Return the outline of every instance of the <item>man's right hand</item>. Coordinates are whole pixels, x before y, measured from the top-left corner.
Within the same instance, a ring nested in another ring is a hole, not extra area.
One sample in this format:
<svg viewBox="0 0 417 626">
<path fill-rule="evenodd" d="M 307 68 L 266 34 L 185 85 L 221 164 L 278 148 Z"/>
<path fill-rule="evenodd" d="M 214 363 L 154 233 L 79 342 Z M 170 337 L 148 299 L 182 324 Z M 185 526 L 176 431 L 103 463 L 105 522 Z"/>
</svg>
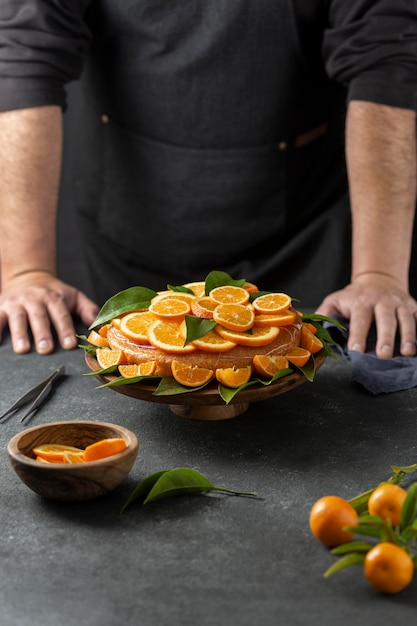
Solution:
<svg viewBox="0 0 417 626">
<path fill-rule="evenodd" d="M 52 329 L 55 330 L 60 346 L 65 349 L 74 349 L 78 344 L 73 320 L 73 316 L 79 318 L 84 325 L 89 326 L 94 320 L 100 308 L 83 293 L 70 285 L 66 284 L 47 272 L 38 272 L 34 271 L 14 278 L 4 285 L 0 294 L 0 342 L 5 328 L 9 327 L 13 349 L 17 353 L 22 354 L 30 351 L 33 337 L 34 347 L 39 354 L 44 355 L 51 353 L 55 347 Z"/>
</svg>

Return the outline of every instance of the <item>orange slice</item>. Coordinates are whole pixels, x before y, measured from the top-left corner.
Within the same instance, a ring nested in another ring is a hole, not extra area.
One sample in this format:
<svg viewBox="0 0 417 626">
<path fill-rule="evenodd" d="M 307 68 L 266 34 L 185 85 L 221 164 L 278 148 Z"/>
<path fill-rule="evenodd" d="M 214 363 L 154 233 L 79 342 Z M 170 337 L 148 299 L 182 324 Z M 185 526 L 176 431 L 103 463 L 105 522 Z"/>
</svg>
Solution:
<svg viewBox="0 0 417 626">
<path fill-rule="evenodd" d="M 136 311 L 123 316 L 120 321 L 119 328 L 124 335 L 133 341 L 144 344 L 149 344 L 148 335 L 147 335 L 149 326 L 156 320 L 155 315 L 146 309 L 145 311 Z"/>
<path fill-rule="evenodd" d="M 190 313 L 191 310 L 190 303 L 175 296 L 168 296 L 168 295 L 160 299 L 154 297 L 149 307 L 149 311 L 151 312 L 160 319 L 172 321 L 179 321 L 183 319 L 186 314 Z"/>
<path fill-rule="evenodd" d="M 111 325 L 117 329 L 120 329 L 121 322 L 121 318 L 117 317 L 118 318 L 113 318 L 111 321 Z"/>
<path fill-rule="evenodd" d="M 255 315 L 254 325 L 255 327 L 266 326 L 284 326 L 289 325 L 294 323 L 296 319 L 296 314 L 293 310 L 288 310 L 283 313 L 277 314 L 261 314 Z"/>
<path fill-rule="evenodd" d="M 163 299 L 168 298 L 175 298 L 190 303 L 195 299 L 195 295 L 187 292 L 183 292 L 170 290 L 165 290 L 167 291 L 160 292 L 152 299 L 152 303 L 155 303 Z"/>
<path fill-rule="evenodd" d="M 195 346 L 200 350 L 208 352 L 225 352 L 230 350 L 236 347 L 236 343 L 223 337 L 218 333 L 214 330 L 212 330 L 202 337 L 191 342 Z"/>
<path fill-rule="evenodd" d="M 96 351 L 96 358 L 101 369 L 105 369 L 112 366 L 116 365 L 127 364 L 127 358 L 124 352 L 120 350 L 113 350 L 109 348 L 102 348 Z"/>
<path fill-rule="evenodd" d="M 241 287 L 230 285 L 223 286 L 217 287 L 211 290 L 209 295 L 212 300 L 218 304 L 246 304 L 249 300 L 249 292 Z"/>
<path fill-rule="evenodd" d="M 233 388 L 237 388 L 249 381 L 252 373 L 252 369 L 250 365 L 245 367 L 240 367 L 220 368 L 216 369 L 216 379 L 223 385 L 227 387 Z"/>
<path fill-rule="evenodd" d="M 303 322 L 303 326 L 304 326 L 310 330 L 314 335 L 317 333 L 317 328 L 311 323 L 307 322 Z"/>
<path fill-rule="evenodd" d="M 253 326 L 255 315 L 251 308 L 240 304 L 220 304 L 215 309 L 213 313 L 213 319 L 222 326 L 230 330 L 237 331 L 244 331 L 249 330 Z"/>
<path fill-rule="evenodd" d="M 288 360 L 285 356 L 277 355 L 256 355 L 253 359 L 253 365 L 257 373 L 267 378 L 271 378 L 279 371 L 288 367 Z"/>
<path fill-rule="evenodd" d="M 139 376 L 149 376 L 154 375 L 157 370 L 157 361 L 148 361 L 138 364 L 120 365 L 118 369 L 122 377 L 127 378 L 133 378 Z"/>
<path fill-rule="evenodd" d="M 270 293 L 258 297 L 253 300 L 253 305 L 257 313 L 266 314 L 276 314 L 281 313 L 288 309 L 291 304 L 291 298 L 287 294 L 281 293 Z"/>
<path fill-rule="evenodd" d="M 220 336 L 239 345 L 257 347 L 267 345 L 276 339 L 280 331 L 278 327 L 255 327 L 249 330 L 251 332 L 238 332 L 229 330 L 219 325 L 214 329 Z"/>
<path fill-rule="evenodd" d="M 32 449 L 33 454 L 37 457 L 46 461 L 54 463 L 65 463 L 64 454 L 69 452 L 74 454 L 83 455 L 85 450 L 79 448 L 63 444 L 40 444 Z"/>
<path fill-rule="evenodd" d="M 323 344 L 319 338 L 315 335 L 313 333 L 305 324 L 302 325 L 301 340 L 301 347 L 309 351 L 313 354 L 319 352 L 323 348 Z"/>
<path fill-rule="evenodd" d="M 87 341 L 91 344 L 97 347 L 108 347 L 109 345 L 108 341 L 106 337 L 101 335 L 100 333 L 92 329 L 87 338 Z"/>
<path fill-rule="evenodd" d="M 83 454 L 76 453 L 69 451 L 65 451 L 64 454 L 64 462 L 73 464 L 78 463 L 84 463 L 84 452 L 81 453 Z"/>
<path fill-rule="evenodd" d="M 170 353 L 177 354 L 183 354 L 192 352 L 197 349 L 191 344 L 184 345 L 185 340 L 184 325 L 178 322 L 160 320 L 156 320 L 149 328 L 148 333 L 148 337 L 151 344 L 155 347 Z"/>
<path fill-rule="evenodd" d="M 198 387 L 210 381 L 214 376 L 213 370 L 206 368 L 204 368 L 191 364 L 180 362 L 174 359 L 171 364 L 173 378 L 180 384 L 190 387 Z"/>
<path fill-rule="evenodd" d="M 196 316 L 207 319 L 213 319 L 213 312 L 217 305 L 209 296 L 202 296 L 204 297 L 195 298 L 191 304 L 191 312 Z"/>
<path fill-rule="evenodd" d="M 126 441 L 122 438 L 106 438 L 108 439 L 103 439 L 87 446 L 84 451 L 84 460 L 87 462 L 106 458 L 125 450 L 127 447 Z"/>
<path fill-rule="evenodd" d="M 205 282 L 203 281 L 193 281 L 195 282 L 190 282 L 183 285 L 183 287 L 185 287 L 192 290 L 194 294 L 196 297 L 200 297 L 205 295 Z"/>
<path fill-rule="evenodd" d="M 305 348 L 299 347 L 295 347 L 290 353 L 286 354 L 286 356 L 289 362 L 298 367 L 303 367 L 307 363 L 311 356 L 311 352 Z"/>
<path fill-rule="evenodd" d="M 246 281 L 243 286 L 244 289 L 250 293 L 255 293 L 259 291 L 259 288 L 253 283 Z"/>
</svg>

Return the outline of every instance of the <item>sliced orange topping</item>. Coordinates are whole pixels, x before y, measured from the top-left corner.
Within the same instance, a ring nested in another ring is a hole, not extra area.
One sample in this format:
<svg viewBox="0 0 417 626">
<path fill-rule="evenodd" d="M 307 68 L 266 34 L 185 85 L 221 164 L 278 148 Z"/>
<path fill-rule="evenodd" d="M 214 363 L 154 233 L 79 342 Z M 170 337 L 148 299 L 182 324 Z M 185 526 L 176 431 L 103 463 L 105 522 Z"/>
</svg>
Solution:
<svg viewBox="0 0 417 626">
<path fill-rule="evenodd" d="M 147 333 L 149 327 L 156 319 L 154 315 L 146 310 L 144 311 L 138 311 L 127 314 L 121 318 L 119 327 L 121 332 L 130 339 L 136 342 L 144 344 L 149 344 Z"/>
<path fill-rule="evenodd" d="M 210 381 L 214 376 L 213 370 L 196 366 L 196 365 L 180 362 L 174 359 L 171 365 L 173 378 L 180 384 L 190 387 L 198 387 Z"/>
<path fill-rule="evenodd" d="M 237 388 L 244 384 L 248 382 L 251 376 L 252 370 L 251 366 L 239 367 L 220 368 L 216 369 L 216 379 L 223 385 L 227 387 L 233 388 Z"/>
<path fill-rule="evenodd" d="M 196 282 L 192 282 L 184 284 L 183 287 L 185 287 L 192 290 L 194 294 L 196 297 L 200 297 L 205 295 L 205 282 L 203 281 L 194 281 Z"/>
<path fill-rule="evenodd" d="M 127 378 L 133 378 L 139 376 L 149 376 L 154 375 L 157 370 L 157 361 L 148 361 L 140 364 L 136 364 L 120 365 L 118 369 L 122 377 Z"/>
<path fill-rule="evenodd" d="M 225 352 L 230 350 L 236 347 L 236 343 L 223 337 L 214 330 L 212 330 L 202 337 L 191 342 L 195 346 L 200 350 L 208 352 Z"/>
<path fill-rule="evenodd" d="M 213 319 L 213 312 L 217 305 L 209 296 L 205 296 L 196 298 L 192 301 L 191 306 L 191 310 L 194 315 L 202 318 L 209 319 Z"/>
<path fill-rule="evenodd" d="M 101 335 L 100 333 L 92 329 L 87 338 L 87 340 L 90 344 L 95 346 L 98 347 L 107 347 L 110 345 L 109 344 L 106 337 Z"/>
<path fill-rule="evenodd" d="M 127 364 L 127 358 L 124 352 L 120 350 L 114 350 L 107 348 L 102 348 L 96 351 L 96 358 L 101 369 L 105 369 L 112 366 L 116 365 Z"/>
<path fill-rule="evenodd" d="M 246 281 L 243 286 L 244 289 L 250 293 L 255 293 L 259 291 L 259 288 L 253 283 Z"/>
<path fill-rule="evenodd" d="M 267 378 L 271 378 L 279 371 L 288 367 L 288 360 L 285 356 L 277 355 L 256 355 L 253 359 L 253 365 L 258 374 Z"/>
<path fill-rule="evenodd" d="M 303 367 L 307 363 L 311 356 L 311 352 L 305 348 L 299 347 L 295 347 L 290 353 L 286 354 L 286 356 L 289 362 L 298 367 Z"/>
<path fill-rule="evenodd" d="M 303 326 L 304 326 L 310 330 L 313 334 L 315 334 L 317 333 L 317 329 L 315 325 L 309 322 L 303 322 Z"/>
<path fill-rule="evenodd" d="M 103 439 L 87 446 L 84 451 L 84 459 L 86 462 L 105 458 L 118 453 L 126 449 L 127 447 L 126 441 L 122 438 L 106 438 L 108 439 Z"/>
<path fill-rule="evenodd" d="M 84 455 L 84 450 L 79 448 L 63 444 L 40 444 L 32 449 L 33 454 L 37 457 L 46 461 L 54 463 L 65 463 L 65 459 L 64 455 L 66 452 L 70 452 L 73 454 Z"/>
<path fill-rule="evenodd" d="M 301 347 L 309 351 L 313 354 L 319 352 L 323 348 L 323 344 L 319 338 L 311 332 L 311 330 L 304 324 L 302 325 L 301 342 Z"/>
<path fill-rule="evenodd" d="M 259 314 L 255 315 L 254 325 L 255 327 L 266 326 L 284 326 L 289 325 L 294 323 L 296 319 L 296 314 L 293 310 L 288 310 L 283 313 L 279 314 Z"/>
<path fill-rule="evenodd" d="M 266 314 L 277 314 L 283 312 L 290 307 L 291 303 L 291 298 L 287 294 L 281 293 L 272 293 L 268 294 L 265 294 L 256 298 L 253 301 L 253 305 L 257 313 Z"/>
<path fill-rule="evenodd" d="M 155 303 L 166 298 L 173 298 L 181 300 L 191 304 L 191 302 L 195 299 L 196 295 L 186 292 L 177 291 L 171 290 L 165 290 L 167 291 L 160 292 L 152 299 L 152 303 Z"/>
<path fill-rule="evenodd" d="M 182 299 L 175 296 L 170 296 L 168 295 L 160 299 L 156 298 L 153 299 L 148 310 L 160 319 L 171 321 L 179 321 L 183 319 L 186 314 L 190 313 L 191 310 L 190 303 Z"/>
<path fill-rule="evenodd" d="M 252 308 L 239 304 L 220 304 L 215 309 L 213 313 L 213 319 L 219 324 L 230 330 L 237 331 L 244 331 L 249 330 L 253 326 L 255 315 Z"/>
<path fill-rule="evenodd" d="M 280 331 L 278 327 L 255 327 L 246 332 L 238 332 L 229 330 L 219 325 L 215 327 L 215 331 L 222 337 L 239 345 L 257 347 L 267 345 L 276 339 Z"/>
<path fill-rule="evenodd" d="M 184 325 L 178 322 L 156 320 L 149 328 L 148 333 L 148 337 L 151 344 L 155 347 L 170 353 L 177 354 L 183 354 L 195 351 L 196 347 L 191 344 L 184 345 L 185 339 Z"/>
<path fill-rule="evenodd" d="M 117 329 L 120 329 L 121 322 L 121 318 L 119 317 L 115 318 L 114 317 L 111 321 L 111 325 Z"/>
<path fill-rule="evenodd" d="M 249 292 L 244 288 L 231 285 L 217 287 L 211 290 L 209 295 L 212 300 L 218 304 L 246 304 L 249 300 Z"/>
</svg>

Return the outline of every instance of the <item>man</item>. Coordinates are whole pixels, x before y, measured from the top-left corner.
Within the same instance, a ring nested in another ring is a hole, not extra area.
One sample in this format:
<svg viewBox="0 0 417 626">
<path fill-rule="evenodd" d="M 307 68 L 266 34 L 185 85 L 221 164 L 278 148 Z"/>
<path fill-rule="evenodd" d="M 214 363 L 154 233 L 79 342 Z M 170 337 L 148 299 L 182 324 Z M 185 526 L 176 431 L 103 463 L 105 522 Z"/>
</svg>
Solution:
<svg viewBox="0 0 417 626">
<path fill-rule="evenodd" d="M 270 289 L 289 292 L 306 306 L 316 306 L 321 314 L 341 314 L 350 321 L 349 347 L 363 352 L 372 321 L 377 325 L 377 356 L 390 358 L 398 329 L 402 355 L 415 355 L 417 303 L 409 293 L 408 279 L 416 198 L 416 136 L 417 0 L 258 0 L 203 0 L 167 2 L 150 0 L 3 0 L 0 10 L 0 152 L 2 184 L 0 191 L 0 244 L 2 268 L 0 307 L 0 328 L 9 327 L 15 352 L 30 350 L 29 327 L 39 354 L 53 351 L 52 324 L 64 349 L 77 345 L 71 315 L 78 315 L 86 325 L 93 321 L 98 305 L 55 277 L 55 220 L 62 146 L 61 123 L 65 83 L 83 73 L 85 109 L 79 134 L 77 204 L 85 237 L 86 252 L 99 303 L 117 290 L 139 283 L 153 288 L 202 278 L 211 269 L 221 269 Z M 352 216 L 352 260 L 350 265 L 350 212 Z"/>
</svg>

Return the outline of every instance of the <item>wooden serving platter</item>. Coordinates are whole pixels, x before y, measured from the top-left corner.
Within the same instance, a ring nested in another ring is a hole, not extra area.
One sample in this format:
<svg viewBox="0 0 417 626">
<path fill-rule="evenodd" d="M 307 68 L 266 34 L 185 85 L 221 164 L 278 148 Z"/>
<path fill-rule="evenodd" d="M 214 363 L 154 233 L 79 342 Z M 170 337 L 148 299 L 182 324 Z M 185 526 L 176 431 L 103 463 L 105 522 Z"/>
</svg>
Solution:
<svg viewBox="0 0 417 626">
<path fill-rule="evenodd" d="M 153 395 L 157 385 L 146 382 L 114 386 L 108 388 L 129 397 L 146 401 L 169 404 L 171 410 L 174 414 L 191 419 L 214 421 L 233 418 L 244 413 L 252 402 L 268 399 L 292 390 L 307 381 L 303 374 L 297 371 L 266 386 L 259 384 L 248 387 L 237 394 L 227 406 L 218 392 L 216 382 L 199 391 L 165 396 L 157 396 Z M 85 356 L 86 364 L 92 372 L 100 369 L 98 362 L 92 354 L 86 352 Z M 115 374 L 103 375 L 97 374 L 96 377 L 102 385 L 118 378 Z M 325 360 L 325 356 L 316 356 L 315 360 L 316 372 Z"/>
</svg>

